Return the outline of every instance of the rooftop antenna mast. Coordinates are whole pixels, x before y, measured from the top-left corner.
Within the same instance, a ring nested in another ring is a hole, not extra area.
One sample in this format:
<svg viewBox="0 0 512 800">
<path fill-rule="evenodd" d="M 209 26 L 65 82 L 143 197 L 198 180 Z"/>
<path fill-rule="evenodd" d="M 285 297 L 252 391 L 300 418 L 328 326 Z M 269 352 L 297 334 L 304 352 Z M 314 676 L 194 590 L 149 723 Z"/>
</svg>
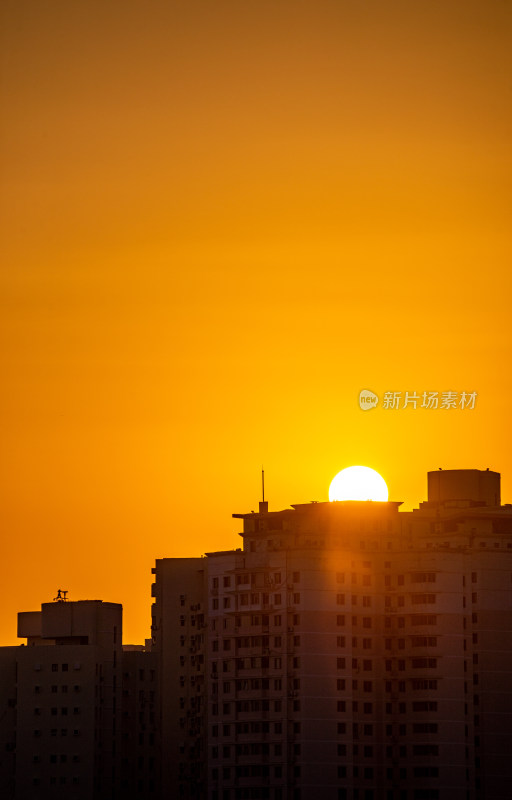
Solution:
<svg viewBox="0 0 512 800">
<path fill-rule="evenodd" d="M 265 493 L 264 474 L 264 470 L 262 465 L 261 475 L 262 483 L 262 500 L 259 504 L 259 513 L 268 513 L 268 503 L 265 499 Z"/>
</svg>

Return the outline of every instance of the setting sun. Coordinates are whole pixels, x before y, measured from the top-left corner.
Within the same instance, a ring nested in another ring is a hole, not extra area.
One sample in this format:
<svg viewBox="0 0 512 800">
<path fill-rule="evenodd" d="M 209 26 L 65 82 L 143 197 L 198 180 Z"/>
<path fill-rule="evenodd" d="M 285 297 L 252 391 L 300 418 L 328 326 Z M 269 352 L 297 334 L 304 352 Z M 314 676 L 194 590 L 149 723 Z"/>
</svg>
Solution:
<svg viewBox="0 0 512 800">
<path fill-rule="evenodd" d="M 329 501 L 336 501 L 355 500 L 362 501 L 372 500 L 384 502 L 388 500 L 388 489 L 386 483 L 379 473 L 369 467 L 361 466 L 352 466 L 344 469 L 337 474 L 332 481 L 329 488 Z"/>
</svg>

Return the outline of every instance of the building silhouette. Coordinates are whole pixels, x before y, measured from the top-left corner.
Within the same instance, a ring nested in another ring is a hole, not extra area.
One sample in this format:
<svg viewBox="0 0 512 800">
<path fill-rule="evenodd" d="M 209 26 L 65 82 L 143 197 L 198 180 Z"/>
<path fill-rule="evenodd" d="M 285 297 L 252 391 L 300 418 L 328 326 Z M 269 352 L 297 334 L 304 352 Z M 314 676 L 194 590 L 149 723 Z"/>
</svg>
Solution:
<svg viewBox="0 0 512 800">
<path fill-rule="evenodd" d="M 41 611 L 18 614 L 18 635 L 28 641 L 25 646 L 0 648 L 0 796 L 5 799 L 28 800 L 103 800 L 107 798 L 149 798 L 158 795 L 156 690 L 157 682 L 155 656 L 138 648 L 122 649 L 122 605 L 97 600 L 69 602 L 59 593 L 55 603 L 42 603 Z"/>
<path fill-rule="evenodd" d="M 163 798 L 310 800 L 498 800 L 510 797 L 512 771 L 512 505 L 500 505 L 500 475 L 487 470 L 442 470 L 428 473 L 428 499 L 412 512 L 399 512 L 400 503 L 346 502 L 301 504 L 273 513 L 262 502 L 258 513 L 234 514 L 243 524 L 241 549 L 208 553 L 205 558 L 159 559 L 153 571 L 152 645 L 161 678 L 162 760 Z"/>
<path fill-rule="evenodd" d="M 209 553 L 200 558 L 157 559 L 153 574 L 152 639 L 143 646 L 122 644 L 122 605 L 97 600 L 68 602 L 64 591 L 37 612 L 19 613 L 18 632 L 27 644 L 0 648 L 0 797 L 10 800 L 105 800 L 154 798 L 212 800 L 500 800 L 509 798 L 512 774 L 512 505 L 500 505 L 500 474 L 486 470 L 441 470 L 428 473 L 428 499 L 412 512 L 401 512 L 399 502 L 344 502 L 300 504 L 272 513 L 262 501 L 258 513 L 234 514 L 242 523 L 243 548 Z"/>
</svg>

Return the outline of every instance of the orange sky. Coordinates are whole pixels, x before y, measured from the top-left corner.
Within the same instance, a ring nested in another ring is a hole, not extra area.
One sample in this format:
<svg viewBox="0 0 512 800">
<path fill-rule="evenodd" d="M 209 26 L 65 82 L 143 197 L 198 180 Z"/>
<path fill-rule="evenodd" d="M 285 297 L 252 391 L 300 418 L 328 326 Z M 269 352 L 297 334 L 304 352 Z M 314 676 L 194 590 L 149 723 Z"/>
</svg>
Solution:
<svg viewBox="0 0 512 800">
<path fill-rule="evenodd" d="M 488 467 L 502 472 L 502 501 L 512 502 L 511 398 L 511 238 L 512 4 L 503 0 L 315 0 L 201 1 L 7 0 L 0 8 L 2 67 L 1 271 L 0 514 L 3 562 L 0 644 L 16 643 L 16 611 L 36 609 L 64 587 L 73 599 L 96 598 L 124 603 L 125 641 L 141 641 L 149 635 L 150 569 L 156 559 L 240 546 L 238 522 L 230 514 L 256 509 L 263 462 L 271 511 L 311 499 L 325 500 L 332 475 L 351 463 L 375 467 L 387 480 L 391 497 L 410 509 L 425 498 L 427 469 Z M 478 391 L 476 410 L 359 410 L 356 397 L 362 388 L 384 391 Z"/>
</svg>

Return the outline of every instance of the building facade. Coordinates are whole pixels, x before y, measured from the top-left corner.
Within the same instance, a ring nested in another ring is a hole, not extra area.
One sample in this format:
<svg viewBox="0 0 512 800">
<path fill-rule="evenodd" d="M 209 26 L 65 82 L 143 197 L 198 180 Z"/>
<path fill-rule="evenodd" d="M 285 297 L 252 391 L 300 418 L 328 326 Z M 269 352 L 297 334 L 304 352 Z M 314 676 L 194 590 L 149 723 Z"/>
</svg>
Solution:
<svg viewBox="0 0 512 800">
<path fill-rule="evenodd" d="M 121 688 L 120 674 L 122 653 L 122 605 L 95 601 L 43 603 L 40 612 L 27 612 L 18 614 L 18 636 L 27 638 L 27 646 L 18 648 L 17 656 L 16 755 L 16 797 L 24 800 L 51 797 L 74 798 L 111 797 L 119 775 L 120 731 L 118 712 L 120 708 Z"/>
<path fill-rule="evenodd" d="M 245 798 L 355 800 L 473 800 L 509 797 L 512 775 L 512 506 L 500 506 L 500 475 L 488 470 L 437 471 L 428 475 L 428 500 L 412 512 L 399 512 L 400 503 L 344 502 L 303 504 L 272 513 L 263 502 L 258 513 L 233 515 L 243 522 L 243 549 L 209 553 L 204 559 L 158 559 L 154 572 L 153 643 L 161 676 L 161 699 L 164 797 L 197 797 L 219 800 Z"/>
<path fill-rule="evenodd" d="M 111 800 L 118 798 L 148 798 L 159 796 L 158 729 L 159 716 L 155 708 L 157 685 L 155 657 L 143 648 L 130 648 L 125 652 L 122 645 L 122 605 L 94 600 L 88 601 L 43 603 L 39 612 L 23 612 L 18 615 L 18 636 L 26 639 L 26 646 L 0 648 L 0 796 L 8 800 Z"/>
<path fill-rule="evenodd" d="M 122 662 L 121 777 L 117 795 L 124 800 L 148 800 L 159 797 L 160 777 L 160 751 L 158 697 L 158 676 L 156 655 L 150 652 L 146 647 L 125 645 L 123 649 Z"/>
</svg>

